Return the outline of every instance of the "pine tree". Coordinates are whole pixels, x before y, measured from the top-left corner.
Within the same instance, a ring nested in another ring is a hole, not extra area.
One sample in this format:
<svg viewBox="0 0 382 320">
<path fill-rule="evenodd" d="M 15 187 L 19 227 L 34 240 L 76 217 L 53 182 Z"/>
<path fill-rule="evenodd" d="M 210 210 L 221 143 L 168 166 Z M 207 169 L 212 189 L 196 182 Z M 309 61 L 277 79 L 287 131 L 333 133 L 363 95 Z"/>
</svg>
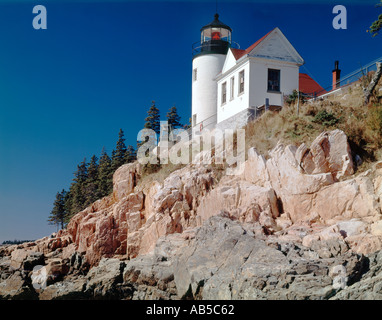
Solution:
<svg viewBox="0 0 382 320">
<path fill-rule="evenodd" d="M 98 158 L 94 155 L 93 155 L 88 166 L 87 173 L 87 177 L 85 182 L 84 183 L 84 193 L 85 203 L 84 205 L 85 207 L 89 205 L 100 198 L 99 184 L 98 163 Z"/>
<path fill-rule="evenodd" d="M 168 126 L 170 131 L 182 127 L 182 125 L 180 122 L 181 117 L 178 115 L 176 106 L 174 106 L 170 108 L 169 111 L 166 116 L 167 116 Z"/>
<path fill-rule="evenodd" d="M 86 160 L 85 158 L 77 167 L 77 171 L 74 173 L 75 177 L 74 176 L 73 182 L 70 188 L 71 196 L 72 196 L 71 203 L 71 213 L 70 211 L 71 216 L 83 210 L 86 206 L 85 185 L 88 175 L 88 170 Z"/>
<path fill-rule="evenodd" d="M 135 161 L 136 159 L 136 152 L 133 146 L 132 145 L 128 145 L 127 147 L 125 159 L 125 163 L 131 163 Z"/>
<path fill-rule="evenodd" d="M 113 153 L 112 160 L 112 167 L 113 171 L 117 170 L 119 167 L 125 163 L 126 151 L 126 146 L 124 142 L 125 141 L 124 137 L 124 133 L 122 129 L 120 129 L 119 134 L 119 139 L 118 139 L 115 152 Z"/>
<path fill-rule="evenodd" d="M 82 183 L 85 182 L 88 176 L 88 165 L 86 161 L 86 158 L 84 158 L 84 160 L 77 166 L 77 170 L 74 174 L 75 176 L 74 181 L 78 183 Z"/>
<path fill-rule="evenodd" d="M 160 133 L 160 114 L 159 110 L 155 105 L 155 101 L 152 101 L 152 104 L 150 108 L 147 113 L 148 115 L 145 119 L 144 129 L 149 129 L 153 130 L 158 136 Z M 153 136 L 148 137 L 146 135 L 145 140 L 141 141 L 137 141 L 137 150 L 144 144 L 149 141 L 149 140 L 154 141 L 156 140 L 154 136 L 154 134 L 151 135 Z"/>
<path fill-rule="evenodd" d="M 68 190 L 70 191 L 66 192 L 64 199 L 64 205 L 66 213 L 64 224 L 68 224 L 71 218 L 75 213 L 72 213 L 72 193 L 70 189 Z"/>
<path fill-rule="evenodd" d="M 379 33 L 382 27 L 382 14 L 380 14 L 377 19 L 377 20 L 374 21 L 367 31 L 367 32 L 371 33 L 373 37 L 377 36 Z M 376 4 L 376 7 L 382 7 L 382 0 L 380 0 L 380 3 Z"/>
<path fill-rule="evenodd" d="M 148 115 L 145 119 L 146 122 L 145 123 L 144 128 L 154 130 L 159 136 L 160 130 L 160 114 L 159 110 L 155 105 L 155 101 L 152 101 L 152 104 L 150 108 L 147 113 Z"/>
<path fill-rule="evenodd" d="M 111 166 L 111 160 L 107 153 L 106 152 L 104 147 L 102 150 L 98 168 L 98 177 L 99 185 L 100 197 L 103 197 L 109 195 L 112 191 L 112 187 L 113 185 L 112 180 L 113 172 Z"/>
<path fill-rule="evenodd" d="M 57 192 L 55 202 L 54 200 L 53 208 L 51 212 L 51 214 L 48 219 L 49 224 L 56 225 L 58 228 L 60 225 L 62 230 L 63 229 L 66 222 L 66 220 L 68 213 L 66 210 L 65 203 L 66 191 L 64 189 L 60 192 Z"/>
</svg>

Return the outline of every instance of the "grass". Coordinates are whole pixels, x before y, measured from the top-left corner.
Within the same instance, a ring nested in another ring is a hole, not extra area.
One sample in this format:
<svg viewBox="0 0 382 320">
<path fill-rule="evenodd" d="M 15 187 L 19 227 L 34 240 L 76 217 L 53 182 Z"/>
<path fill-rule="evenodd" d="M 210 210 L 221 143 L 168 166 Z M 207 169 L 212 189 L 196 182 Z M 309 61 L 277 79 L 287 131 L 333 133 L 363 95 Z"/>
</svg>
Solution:
<svg viewBox="0 0 382 320">
<path fill-rule="evenodd" d="M 304 143 L 309 146 L 318 135 L 325 131 L 337 129 L 344 131 L 347 136 L 353 155 L 359 155 L 363 162 L 357 169 L 358 173 L 371 168 L 373 162 L 382 158 L 382 97 L 378 93 L 374 95 L 369 105 L 363 106 L 363 94 L 361 84 L 359 83 L 348 88 L 344 94 L 329 97 L 324 100 L 318 100 L 314 102 L 300 102 L 298 115 L 296 102 L 285 105 L 281 111 L 277 112 L 268 111 L 255 121 L 247 124 L 244 128 L 246 132 L 246 152 L 250 147 L 254 147 L 267 158 L 268 152 L 274 148 L 278 142 L 297 145 Z M 176 165 L 170 163 L 157 166 L 145 167 L 139 182 L 140 189 L 148 188 L 154 180 L 162 183 L 171 173 L 184 167 L 182 164 Z M 213 164 L 209 165 L 214 172 L 217 180 L 224 176 L 226 166 Z M 234 135 L 234 150 L 237 141 Z M 379 85 L 375 92 L 379 92 Z"/>
<path fill-rule="evenodd" d="M 152 165 L 144 166 L 143 171 L 142 169 L 142 174 L 139 180 L 139 185 L 140 189 L 147 189 L 151 186 L 154 181 L 161 183 L 174 171 L 182 169 L 182 168 L 186 166 L 182 164 L 172 164 L 170 161 L 168 164 L 156 165 Z"/>
<path fill-rule="evenodd" d="M 363 99 L 362 90 L 360 85 L 355 85 L 345 93 L 341 95 L 328 97 L 327 99 L 313 102 L 300 103 L 299 112 L 297 116 L 297 107 L 295 103 L 286 106 L 278 113 L 268 112 L 254 122 L 250 123 L 245 127 L 246 131 L 246 148 L 254 147 L 266 157 L 269 150 L 275 147 L 279 141 L 285 144 L 291 144 L 298 145 L 304 142 L 308 147 L 321 132 L 329 130 L 339 129 L 343 131 L 347 134 L 350 146 L 354 154 L 358 154 L 362 159 L 365 164 L 358 169 L 361 170 L 367 167 L 367 163 L 373 162 L 378 158 L 380 158 L 382 145 L 382 104 L 379 102 L 380 98 L 376 95 L 368 106 L 363 106 Z"/>
</svg>

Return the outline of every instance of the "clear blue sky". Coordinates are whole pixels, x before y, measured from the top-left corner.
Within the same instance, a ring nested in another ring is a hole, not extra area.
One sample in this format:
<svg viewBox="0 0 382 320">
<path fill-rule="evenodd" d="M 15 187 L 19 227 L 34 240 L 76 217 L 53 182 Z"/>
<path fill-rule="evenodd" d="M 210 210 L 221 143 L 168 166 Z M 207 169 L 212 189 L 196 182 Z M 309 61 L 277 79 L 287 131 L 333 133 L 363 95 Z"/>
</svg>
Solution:
<svg viewBox="0 0 382 320">
<path fill-rule="evenodd" d="M 189 121 L 191 106 L 191 44 L 199 39 L 199 28 L 212 21 L 215 10 L 215 1 L 138 1 L 0 1 L 0 242 L 9 239 L 37 239 L 56 230 L 46 223 L 57 191 L 68 188 L 78 163 L 94 154 L 99 155 L 103 146 L 110 153 L 115 146 L 119 129 L 125 130 L 127 143 L 135 145 L 137 132 L 142 128 L 151 100 L 155 100 L 164 118 L 170 106 L 177 106 L 183 121 Z M 301 68 L 301 72 L 308 72 L 324 87 L 330 85 L 334 61 L 339 60 L 344 75 L 382 55 L 382 37 L 371 38 L 365 31 L 382 10 L 374 7 L 376 1 L 273 1 L 265 4 L 254 1 L 241 2 L 218 1 L 219 18 L 233 29 L 233 40 L 246 48 L 275 27 L 279 27 L 306 61 L 306 68 Z M 332 7 L 338 3 L 348 8 L 348 30 L 334 30 L 332 26 Z M 48 30 L 34 30 L 32 26 L 32 7 L 38 4 L 46 5 L 48 15 Z"/>
</svg>

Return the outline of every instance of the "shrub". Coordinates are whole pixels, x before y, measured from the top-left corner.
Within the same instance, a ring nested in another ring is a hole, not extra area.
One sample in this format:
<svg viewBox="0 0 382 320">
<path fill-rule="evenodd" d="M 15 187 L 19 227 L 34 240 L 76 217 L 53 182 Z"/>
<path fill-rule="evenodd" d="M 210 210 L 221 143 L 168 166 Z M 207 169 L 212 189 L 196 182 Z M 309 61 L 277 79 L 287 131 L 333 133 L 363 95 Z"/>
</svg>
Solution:
<svg viewBox="0 0 382 320">
<path fill-rule="evenodd" d="M 301 102 L 303 103 L 307 100 L 306 99 L 305 95 L 301 92 L 300 91 L 300 96 L 297 90 L 294 90 L 293 93 L 288 96 L 285 100 L 286 103 L 290 104 L 296 102 L 298 99 L 299 96 Z"/>
<path fill-rule="evenodd" d="M 374 107 L 370 108 L 369 113 L 367 119 L 367 123 L 370 127 L 377 135 L 380 139 L 382 136 L 382 107 L 380 106 L 378 107 Z"/>
<path fill-rule="evenodd" d="M 324 126 L 332 126 L 338 123 L 339 121 L 339 119 L 335 117 L 336 116 L 332 113 L 328 112 L 324 109 L 325 110 L 322 110 L 317 113 L 312 121 L 312 122 L 316 123 L 321 124 Z"/>
</svg>

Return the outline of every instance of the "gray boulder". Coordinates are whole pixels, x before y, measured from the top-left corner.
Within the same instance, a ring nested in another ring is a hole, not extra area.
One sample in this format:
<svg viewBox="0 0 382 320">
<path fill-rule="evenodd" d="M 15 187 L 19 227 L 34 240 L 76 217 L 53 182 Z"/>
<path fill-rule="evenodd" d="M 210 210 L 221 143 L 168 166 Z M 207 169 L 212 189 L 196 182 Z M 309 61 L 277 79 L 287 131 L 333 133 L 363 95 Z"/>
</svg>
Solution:
<svg viewBox="0 0 382 320">
<path fill-rule="evenodd" d="M 119 297 L 118 284 L 122 282 L 122 276 L 125 263 L 118 259 L 112 258 L 113 259 L 106 258 L 102 258 L 98 266 L 94 267 L 88 272 L 87 276 L 87 280 L 86 287 L 84 291 L 86 295 L 92 296 L 97 299 L 114 299 Z"/>
<path fill-rule="evenodd" d="M 174 258 L 174 278 L 179 298 L 210 299 L 327 299 L 335 295 L 339 289 L 333 286 L 333 280 L 329 275 L 331 266 L 346 264 L 349 281 L 355 281 L 356 277 L 365 270 L 365 257 L 349 252 L 344 253 L 340 250 L 329 250 L 331 254 L 326 258 L 320 258 L 319 254 L 308 248 L 287 242 L 282 243 L 255 239 L 252 233 L 248 232 L 237 222 L 221 216 L 216 216 L 211 218 L 199 229 L 193 242 L 178 256 Z M 316 246 L 321 250 L 328 244 L 324 242 Z"/>
</svg>

